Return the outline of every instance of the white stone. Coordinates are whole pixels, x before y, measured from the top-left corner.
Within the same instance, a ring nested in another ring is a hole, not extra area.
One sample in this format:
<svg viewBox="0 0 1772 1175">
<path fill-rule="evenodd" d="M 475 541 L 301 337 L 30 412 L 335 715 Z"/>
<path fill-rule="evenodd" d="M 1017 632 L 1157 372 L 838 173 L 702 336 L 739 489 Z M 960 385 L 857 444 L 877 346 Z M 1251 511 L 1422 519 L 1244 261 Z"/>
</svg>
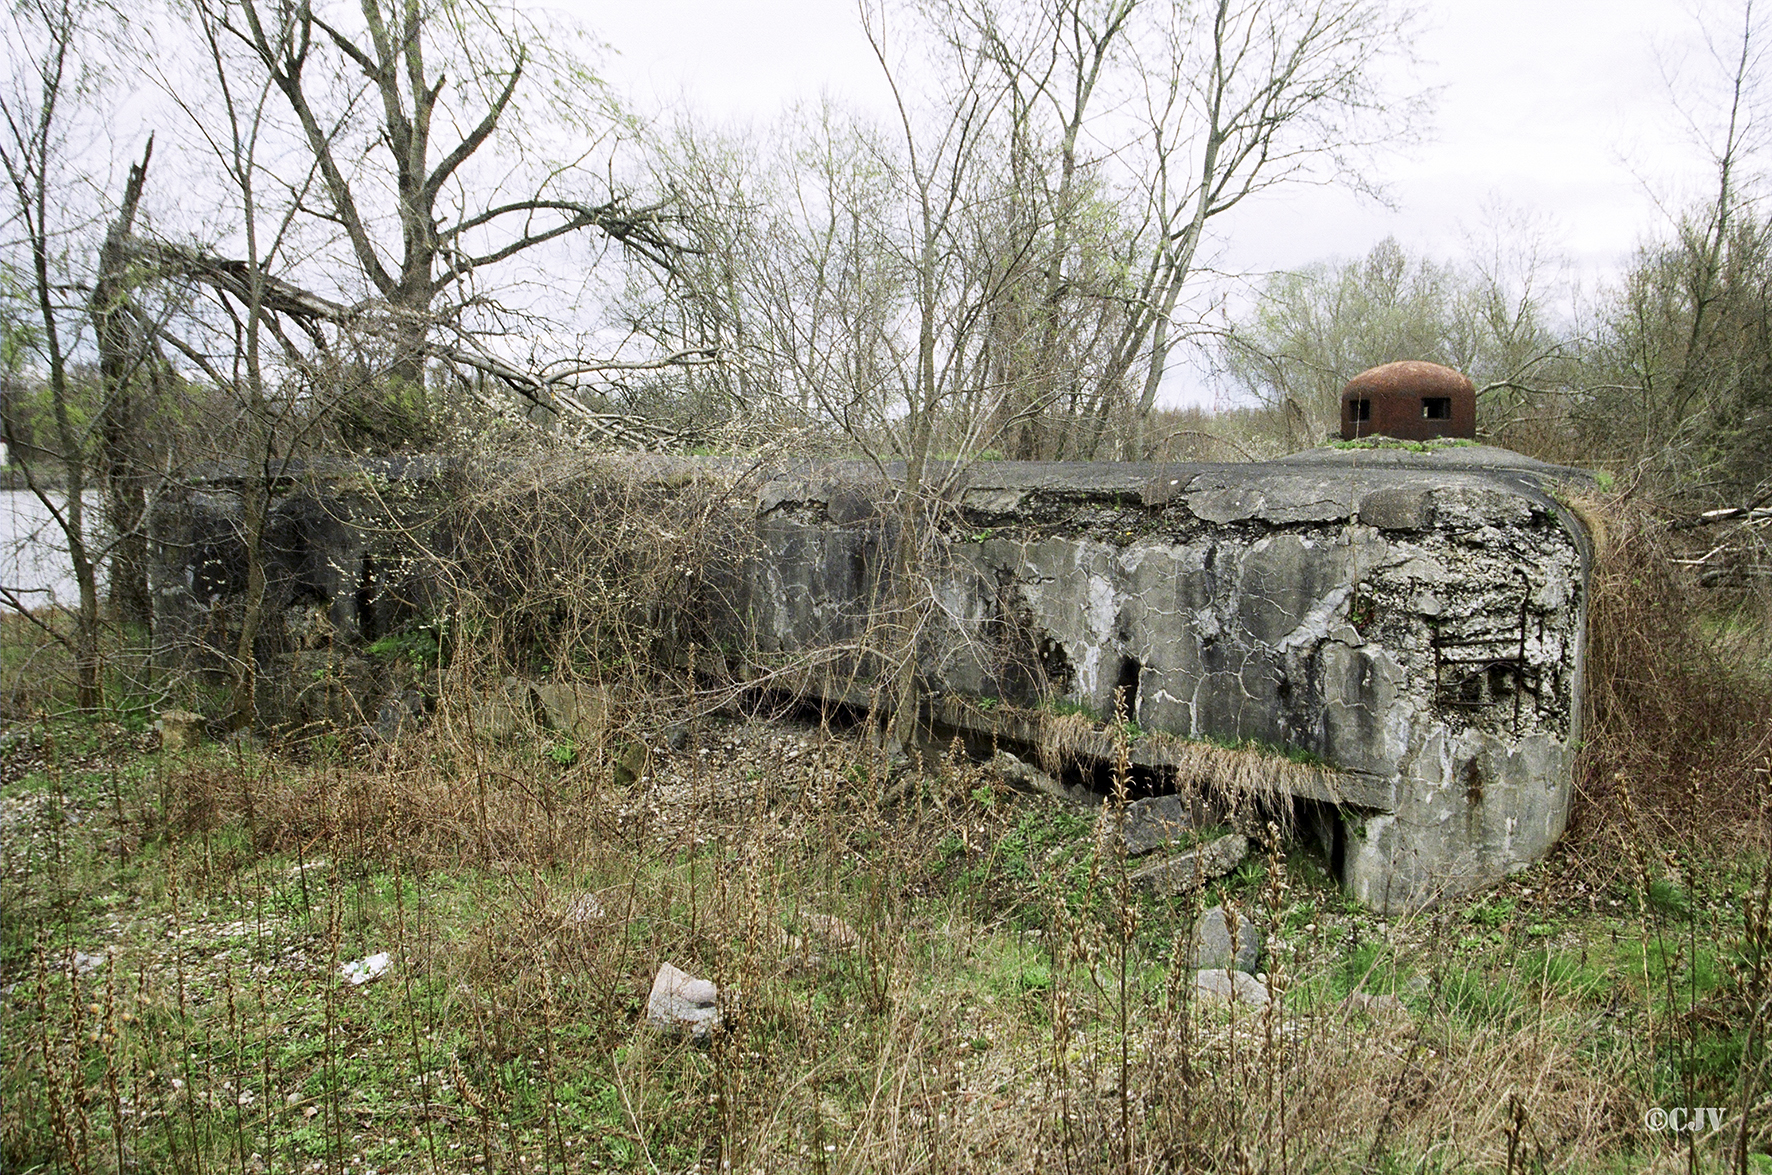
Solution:
<svg viewBox="0 0 1772 1175">
<path fill-rule="evenodd" d="M 1221 969 L 1207 969 L 1195 972 L 1195 987 L 1198 994 L 1218 1000 L 1256 1005 L 1266 1005 L 1269 1001 L 1269 995 L 1264 984 L 1248 973 Z"/>
<path fill-rule="evenodd" d="M 697 1037 L 704 1037 L 721 1023 L 722 1017 L 718 1006 L 719 994 L 717 986 L 710 981 L 697 978 L 667 962 L 658 969 L 648 1000 L 647 1019 L 652 1026 L 665 1030 L 686 1031 Z"/>
<path fill-rule="evenodd" d="M 341 977 L 350 985 L 360 985 L 378 978 L 388 969 L 392 958 L 388 952 L 378 952 L 361 960 L 346 962 L 340 966 Z"/>
</svg>

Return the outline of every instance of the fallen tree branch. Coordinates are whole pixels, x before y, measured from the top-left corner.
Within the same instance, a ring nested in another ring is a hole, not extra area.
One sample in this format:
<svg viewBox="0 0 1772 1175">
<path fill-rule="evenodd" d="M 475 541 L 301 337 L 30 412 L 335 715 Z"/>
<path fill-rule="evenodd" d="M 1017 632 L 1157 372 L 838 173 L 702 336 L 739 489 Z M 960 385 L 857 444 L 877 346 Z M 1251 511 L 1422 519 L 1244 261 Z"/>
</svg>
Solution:
<svg viewBox="0 0 1772 1175">
<path fill-rule="evenodd" d="M 635 416 L 595 412 L 573 394 L 579 387 L 576 377 L 600 371 L 646 371 L 717 362 L 717 347 L 690 348 L 644 361 L 574 359 L 558 361 L 538 371 L 526 369 L 487 353 L 472 336 L 462 332 L 460 344 L 427 340 L 423 345 L 427 356 L 456 368 L 464 368 L 491 378 L 528 403 L 572 420 L 586 438 L 649 451 L 686 447 L 695 435 Z M 266 312 L 293 320 L 325 351 L 326 341 L 319 329 L 321 323 L 382 339 L 398 334 L 393 313 L 381 302 L 348 306 L 262 272 L 254 273 L 246 262 L 217 256 L 200 249 L 166 242 L 131 239 L 131 251 L 136 259 L 167 275 L 205 284 L 245 304 L 255 299 Z M 458 373 L 458 379 L 481 402 L 497 409 L 481 390 Z M 564 370 L 549 372 L 549 368 L 565 363 Z"/>
<path fill-rule="evenodd" d="M 1756 526 L 1772 522 L 1772 507 L 1766 504 L 1772 501 L 1772 490 L 1767 490 L 1742 506 L 1709 510 L 1687 519 L 1676 520 L 1672 525 L 1673 530 L 1689 529 L 1744 519 L 1747 525 Z"/>
</svg>

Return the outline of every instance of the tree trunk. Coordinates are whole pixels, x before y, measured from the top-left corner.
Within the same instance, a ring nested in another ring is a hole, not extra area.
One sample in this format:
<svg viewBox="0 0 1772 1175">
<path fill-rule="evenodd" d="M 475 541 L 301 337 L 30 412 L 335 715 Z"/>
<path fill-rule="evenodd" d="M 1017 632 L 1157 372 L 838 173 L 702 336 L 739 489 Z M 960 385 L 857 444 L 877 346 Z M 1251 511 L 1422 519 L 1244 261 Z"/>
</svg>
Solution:
<svg viewBox="0 0 1772 1175">
<path fill-rule="evenodd" d="M 234 680 L 229 725 L 232 729 L 249 729 L 257 722 L 256 687 L 256 639 L 263 622 L 267 580 L 263 554 L 263 541 L 269 494 L 262 478 L 247 477 L 242 488 L 242 526 L 248 573 L 241 627 L 235 651 L 233 671 Z"/>
<path fill-rule="evenodd" d="M 894 598 L 893 620 L 898 630 L 895 653 L 899 673 L 896 694 L 887 732 L 889 746 L 907 751 L 914 739 L 920 706 L 916 659 L 921 626 L 916 615 L 921 571 L 921 508 L 934 427 L 934 415 L 940 404 L 936 359 L 937 299 L 935 234 L 930 227 L 934 222 L 925 204 L 923 222 L 925 226 L 919 280 L 919 330 L 917 371 L 909 427 L 905 479 L 901 496 L 900 527 L 894 553 L 891 588 Z"/>
<path fill-rule="evenodd" d="M 43 206 L 31 210 L 36 219 L 32 241 L 38 307 L 44 326 L 52 406 L 65 480 L 66 497 L 59 514 L 79 594 L 71 650 L 75 658 L 77 708 L 92 712 L 102 705 L 103 697 L 100 647 L 100 617 L 94 560 L 87 542 L 84 502 L 87 469 L 69 409 L 66 364 L 53 302 L 48 260 L 48 239 Z M 47 505 L 50 499 L 40 489 L 38 495 Z"/>
<path fill-rule="evenodd" d="M 146 533 L 147 489 L 152 463 L 144 457 L 147 445 L 142 397 L 138 393 L 138 376 L 152 356 L 128 309 L 128 245 L 154 143 L 150 136 L 141 163 L 131 165 L 122 204 L 100 248 L 97 276 L 88 303 L 98 348 L 102 398 L 97 431 L 99 442 L 97 466 L 103 481 L 106 522 L 112 538 L 109 565 L 110 604 L 118 622 L 144 632 L 151 626 L 151 598 L 148 587 L 148 550 Z"/>
</svg>

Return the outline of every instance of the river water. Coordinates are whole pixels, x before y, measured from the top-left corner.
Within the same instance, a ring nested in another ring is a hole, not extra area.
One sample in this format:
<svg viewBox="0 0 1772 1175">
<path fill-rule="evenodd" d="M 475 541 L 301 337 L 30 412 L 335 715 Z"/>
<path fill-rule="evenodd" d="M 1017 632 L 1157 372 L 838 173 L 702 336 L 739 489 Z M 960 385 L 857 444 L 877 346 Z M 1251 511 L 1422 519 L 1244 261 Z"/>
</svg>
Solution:
<svg viewBox="0 0 1772 1175">
<path fill-rule="evenodd" d="M 28 490 L 0 490 L 0 584 L 17 593 L 32 608 L 54 605 L 77 606 L 78 589 L 69 565 L 65 537 L 42 502 Z M 98 502 L 95 495 L 88 504 L 88 519 L 97 521 Z"/>
</svg>

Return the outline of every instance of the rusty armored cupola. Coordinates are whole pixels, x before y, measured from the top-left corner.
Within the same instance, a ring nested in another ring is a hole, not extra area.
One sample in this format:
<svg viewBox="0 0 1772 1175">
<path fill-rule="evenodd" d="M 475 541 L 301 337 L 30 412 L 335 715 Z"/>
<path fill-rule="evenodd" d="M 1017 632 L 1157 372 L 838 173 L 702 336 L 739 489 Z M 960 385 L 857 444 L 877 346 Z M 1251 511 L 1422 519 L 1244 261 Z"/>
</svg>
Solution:
<svg viewBox="0 0 1772 1175">
<path fill-rule="evenodd" d="M 1475 438 L 1475 386 L 1467 376 L 1436 363 L 1412 360 L 1389 363 L 1360 373 L 1346 385 L 1341 397 L 1341 436 L 1345 441 L 1370 436 L 1384 436 L 1407 440 L 1442 438 Z"/>
</svg>

